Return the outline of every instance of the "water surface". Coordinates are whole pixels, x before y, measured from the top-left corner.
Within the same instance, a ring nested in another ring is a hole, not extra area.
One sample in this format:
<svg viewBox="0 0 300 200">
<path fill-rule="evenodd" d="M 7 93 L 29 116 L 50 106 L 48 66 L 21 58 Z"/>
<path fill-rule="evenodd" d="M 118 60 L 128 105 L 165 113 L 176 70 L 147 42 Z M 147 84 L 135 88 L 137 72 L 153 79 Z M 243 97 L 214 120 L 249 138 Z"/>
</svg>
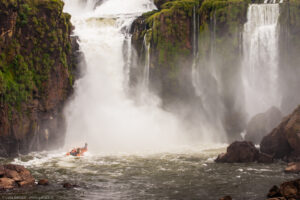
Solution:
<svg viewBox="0 0 300 200">
<path fill-rule="evenodd" d="M 46 178 L 50 180 L 51 186 L 41 186 L 25 191 L 18 191 L 20 196 L 24 195 L 28 197 L 33 196 L 54 199 L 132 199 L 140 200 L 147 199 L 186 199 L 215 200 L 225 195 L 230 195 L 236 199 L 258 200 L 265 199 L 268 190 L 275 184 L 279 184 L 286 180 L 297 178 L 294 174 L 285 174 L 283 171 L 285 163 L 265 164 L 252 163 L 250 164 L 219 164 L 212 162 L 217 154 L 226 149 L 213 149 L 209 150 L 165 153 L 132 154 L 94 155 L 90 154 L 85 157 L 76 158 L 64 156 L 64 153 L 33 153 L 29 155 L 20 157 L 12 161 L 13 163 L 24 165 L 32 171 L 34 177 L 38 179 Z M 67 190 L 63 188 L 61 184 L 67 182 L 79 185 L 79 187 Z M 16 194 L 16 191 L 7 194 Z M 2 160 L 6 162 L 12 162 L 7 160 Z"/>
</svg>

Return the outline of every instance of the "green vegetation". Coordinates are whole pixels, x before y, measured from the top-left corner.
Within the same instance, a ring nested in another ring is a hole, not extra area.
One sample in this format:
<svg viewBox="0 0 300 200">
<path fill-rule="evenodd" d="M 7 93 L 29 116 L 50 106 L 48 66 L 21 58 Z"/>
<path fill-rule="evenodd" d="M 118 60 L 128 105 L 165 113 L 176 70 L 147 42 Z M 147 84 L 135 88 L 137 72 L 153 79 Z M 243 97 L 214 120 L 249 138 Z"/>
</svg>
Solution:
<svg viewBox="0 0 300 200">
<path fill-rule="evenodd" d="M 199 55 L 202 59 L 200 60 L 207 60 L 210 52 L 207 50 L 213 46 L 215 55 L 217 57 L 216 61 L 219 68 L 226 67 L 231 67 L 229 68 L 223 69 L 225 74 L 229 70 L 237 70 L 239 63 L 239 55 L 241 51 L 241 34 L 243 30 L 243 26 L 246 21 L 246 17 L 249 1 L 239 0 L 205 0 L 199 9 L 199 15 L 201 16 L 202 22 L 200 25 L 199 42 Z"/>
<path fill-rule="evenodd" d="M 11 27 L 3 27 L 8 29 L 10 34 L 5 34 L 0 41 L 0 97 L 1 105 L 6 105 L 11 108 L 15 108 L 20 109 L 21 105 L 35 98 L 46 98 L 45 87 L 52 73 L 58 71 L 61 65 L 69 71 L 69 78 L 72 84 L 73 78 L 71 74 L 72 66 L 68 58 L 71 52 L 71 46 L 69 37 L 71 28 L 70 17 L 68 14 L 62 13 L 64 3 L 60 0 L 24 0 L 18 1 L 18 6 L 15 0 L 5 0 L 0 2 L 0 16 L 6 17 L 11 20 L 11 23 L 16 23 Z M 12 16 L 16 16 L 15 19 L 10 17 Z"/>
<path fill-rule="evenodd" d="M 146 27 L 133 36 L 134 40 L 142 41 L 147 32 L 147 39 L 151 44 L 151 62 L 153 75 L 160 78 L 163 82 L 163 87 L 167 87 L 164 93 L 180 90 L 180 74 L 184 69 L 191 67 L 192 56 L 192 39 L 194 34 L 193 29 L 193 23 L 194 17 L 196 14 L 199 55 L 199 62 L 206 63 L 210 58 L 211 48 L 214 48 L 216 58 L 216 63 L 220 68 L 225 67 L 234 66 L 229 69 L 222 69 L 226 73 L 230 73 L 235 70 L 240 61 L 238 56 L 240 53 L 241 34 L 246 18 L 247 10 L 250 0 L 156 0 L 155 2 L 159 10 L 148 12 L 143 15 L 144 27 Z"/>
<path fill-rule="evenodd" d="M 157 63 L 154 64 L 159 66 L 155 68 L 156 74 L 165 76 L 162 80 L 166 81 L 170 88 L 177 87 L 178 85 L 178 80 L 177 80 L 180 69 L 178 64 L 185 61 L 180 58 L 187 58 L 191 53 L 190 31 L 192 27 L 191 19 L 194 11 L 199 7 L 199 0 L 181 0 L 179 1 L 167 1 L 160 6 L 161 9 L 157 11 L 152 11 L 143 15 L 146 20 L 146 24 L 149 29 L 141 33 L 140 37 L 143 38 L 147 32 L 147 38 L 151 43 L 151 56 L 157 59 Z"/>
</svg>

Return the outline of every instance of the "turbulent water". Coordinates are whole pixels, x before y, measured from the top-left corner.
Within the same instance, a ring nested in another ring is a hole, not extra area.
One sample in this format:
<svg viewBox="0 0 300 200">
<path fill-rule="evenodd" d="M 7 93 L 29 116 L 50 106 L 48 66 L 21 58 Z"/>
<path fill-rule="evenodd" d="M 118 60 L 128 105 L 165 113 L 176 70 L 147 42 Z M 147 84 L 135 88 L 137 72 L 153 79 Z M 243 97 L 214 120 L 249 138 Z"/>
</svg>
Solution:
<svg viewBox="0 0 300 200">
<path fill-rule="evenodd" d="M 169 153 L 147 154 L 116 154 L 88 155 L 84 157 L 78 158 L 64 156 L 64 153 L 33 153 L 27 156 L 21 156 L 11 162 L 24 165 L 31 170 L 37 179 L 48 178 L 50 182 L 49 186 L 39 186 L 30 190 L 6 193 L 7 197 L 17 196 L 50 199 L 76 200 L 83 199 L 89 200 L 112 199 L 134 199 L 138 200 L 153 199 L 186 199 L 215 200 L 225 195 L 231 195 L 234 199 L 243 200 L 260 200 L 265 199 L 267 192 L 274 184 L 278 184 L 286 180 L 294 179 L 294 175 L 288 175 L 283 172 L 285 164 L 281 163 L 269 164 L 217 164 L 212 161 L 216 155 L 224 150 L 224 148 L 205 150 L 201 150 L 197 147 L 192 148 L 190 147 L 181 151 Z M 79 187 L 69 190 L 63 188 L 61 184 L 65 182 L 69 182 L 73 184 L 77 184 Z"/>
<path fill-rule="evenodd" d="M 279 107 L 281 102 L 281 97 L 278 89 L 278 61 L 279 57 L 278 46 L 278 29 L 277 24 L 279 16 L 279 4 L 253 4 L 248 7 L 247 22 L 244 27 L 244 31 L 243 35 L 244 41 L 243 45 L 244 53 L 243 79 L 246 104 L 246 110 L 250 117 L 258 113 L 264 112 L 268 109 L 273 106 Z"/>
</svg>

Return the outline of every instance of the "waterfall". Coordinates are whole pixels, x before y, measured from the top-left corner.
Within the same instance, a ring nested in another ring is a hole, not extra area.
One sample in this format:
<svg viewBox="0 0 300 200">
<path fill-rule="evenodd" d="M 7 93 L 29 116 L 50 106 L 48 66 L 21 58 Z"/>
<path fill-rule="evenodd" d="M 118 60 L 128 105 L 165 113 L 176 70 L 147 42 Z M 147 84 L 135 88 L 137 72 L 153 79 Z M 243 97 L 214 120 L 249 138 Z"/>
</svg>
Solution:
<svg viewBox="0 0 300 200">
<path fill-rule="evenodd" d="M 150 68 L 150 45 L 151 45 L 149 41 L 147 41 L 147 32 L 144 37 L 143 46 L 144 44 L 145 54 L 145 63 L 143 75 L 143 88 L 144 90 L 148 90 L 149 88 L 149 84 Z"/>
<path fill-rule="evenodd" d="M 197 112 L 199 130 L 202 132 L 210 132 L 210 138 L 205 136 L 207 140 L 212 138 L 216 141 L 226 141 L 226 136 L 225 131 L 223 125 L 223 114 L 224 108 L 223 104 L 221 100 L 219 84 L 220 81 L 216 71 L 217 65 L 215 61 L 216 57 L 215 49 L 216 43 L 216 21 L 215 14 L 211 17 L 210 22 L 210 50 L 209 55 L 207 60 L 206 55 L 202 55 L 199 53 L 198 30 L 198 23 L 196 13 L 196 9 L 194 6 L 193 12 L 193 16 L 192 20 L 193 28 L 192 43 L 193 47 L 192 78 L 192 82 L 196 96 L 199 98 L 200 110 L 195 111 Z"/>
<path fill-rule="evenodd" d="M 253 4 L 249 6 L 247 16 L 247 22 L 244 26 L 243 39 L 243 54 L 244 58 L 243 63 L 243 70 L 242 74 L 245 97 L 246 110 L 250 117 L 258 113 L 264 112 L 272 106 L 280 106 L 281 97 L 278 91 L 278 29 L 277 25 L 279 14 L 279 4 Z"/>
<path fill-rule="evenodd" d="M 199 57 L 198 56 L 198 43 L 197 39 L 198 35 L 197 28 L 198 28 L 197 23 L 196 9 L 195 5 L 193 9 L 192 28 L 193 31 L 192 36 L 192 46 L 193 54 L 192 73 L 192 83 L 195 90 L 195 92 L 197 96 L 201 96 L 202 94 L 201 88 L 199 87 L 200 83 L 201 85 L 200 80 L 198 68 L 197 66 Z"/>
<path fill-rule="evenodd" d="M 72 22 L 75 26 L 74 34 L 79 37 L 79 41 L 80 49 L 85 56 L 86 62 L 86 71 L 85 76 L 75 82 L 75 93 L 73 98 L 65 109 L 65 113 L 67 124 L 67 129 L 66 148 L 68 148 L 88 142 L 90 150 L 96 152 L 116 152 L 124 151 L 129 152 L 133 151 L 156 150 L 178 146 L 177 142 L 181 141 L 180 134 L 185 132 L 181 128 L 180 124 L 175 116 L 161 109 L 158 101 L 148 101 L 139 106 L 126 93 L 126 88 L 124 85 L 128 71 L 126 67 L 129 63 L 131 50 L 130 41 L 128 30 L 134 20 L 143 13 L 155 9 L 154 4 L 148 0 L 107 0 L 95 8 L 89 7 L 85 8 L 79 0 L 65 0 L 65 11 L 71 14 L 72 18 Z M 146 83 L 149 81 L 149 44 L 147 43 L 148 56 L 145 68 Z M 156 96 L 149 94 L 148 99 L 156 99 Z M 124 49 L 127 50 L 129 54 L 124 57 Z M 124 44 L 129 44 L 124 48 Z M 87 12 L 80 12 L 84 10 Z"/>
<path fill-rule="evenodd" d="M 132 62 L 132 46 L 131 41 L 132 43 L 132 37 L 129 33 L 125 34 L 124 49 L 124 58 L 125 62 L 124 71 L 125 75 L 124 86 L 126 89 L 127 92 L 129 90 L 128 86 L 129 88 L 130 71 L 130 69 Z"/>
</svg>

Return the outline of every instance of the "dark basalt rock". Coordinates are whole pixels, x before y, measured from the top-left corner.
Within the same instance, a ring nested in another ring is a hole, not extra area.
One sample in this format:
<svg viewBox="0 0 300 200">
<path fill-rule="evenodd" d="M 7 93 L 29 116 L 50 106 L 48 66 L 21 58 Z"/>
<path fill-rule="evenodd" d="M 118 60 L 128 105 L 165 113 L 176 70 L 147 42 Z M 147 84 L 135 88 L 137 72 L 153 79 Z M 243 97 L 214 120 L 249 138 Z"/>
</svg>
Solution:
<svg viewBox="0 0 300 200">
<path fill-rule="evenodd" d="M 300 179 L 292 181 L 290 181 L 283 183 L 280 186 L 280 191 L 283 197 L 287 198 L 288 199 L 300 199 Z"/>
<path fill-rule="evenodd" d="M 66 182 L 67 183 L 63 183 L 62 186 L 67 189 L 70 189 L 76 187 L 80 187 L 78 185 L 74 184 L 73 184 Z"/>
<path fill-rule="evenodd" d="M 274 107 L 272 107 L 264 113 L 261 113 L 256 115 L 251 119 L 247 125 L 246 129 L 246 133 L 245 140 L 253 142 L 255 144 L 259 144 L 264 136 L 265 136 L 269 133 L 281 122 L 282 118 L 283 117 L 281 112 L 278 108 Z"/>
<path fill-rule="evenodd" d="M 272 156 L 271 156 L 267 154 L 263 153 L 260 152 L 258 158 L 257 162 L 258 161 L 260 163 L 272 163 L 274 161 Z"/>
<path fill-rule="evenodd" d="M 256 148 L 252 142 L 246 141 L 235 141 L 237 142 L 233 142 L 227 149 L 227 152 L 220 155 L 219 155 L 215 161 L 221 163 L 240 163 L 257 162 L 268 163 L 273 162 L 273 158 L 268 155 L 260 153 L 258 149 Z"/>
<path fill-rule="evenodd" d="M 264 137 L 260 145 L 261 152 L 268 154 L 278 159 L 282 159 L 289 162 L 294 161 L 299 161 L 300 157 L 300 105 L 291 115 L 284 118 L 284 119 L 277 128 L 276 128 L 268 135 Z"/>
<path fill-rule="evenodd" d="M 267 196 L 267 197 L 271 198 L 267 200 L 296 200 L 300 199 L 300 179 L 295 180 L 282 183 L 280 186 L 281 187 L 274 186 L 271 188 Z"/>
<path fill-rule="evenodd" d="M 280 188 L 277 188 L 279 187 L 275 185 L 269 190 L 269 192 L 267 195 L 268 198 L 283 197 L 282 196 L 280 192 Z"/>
</svg>

